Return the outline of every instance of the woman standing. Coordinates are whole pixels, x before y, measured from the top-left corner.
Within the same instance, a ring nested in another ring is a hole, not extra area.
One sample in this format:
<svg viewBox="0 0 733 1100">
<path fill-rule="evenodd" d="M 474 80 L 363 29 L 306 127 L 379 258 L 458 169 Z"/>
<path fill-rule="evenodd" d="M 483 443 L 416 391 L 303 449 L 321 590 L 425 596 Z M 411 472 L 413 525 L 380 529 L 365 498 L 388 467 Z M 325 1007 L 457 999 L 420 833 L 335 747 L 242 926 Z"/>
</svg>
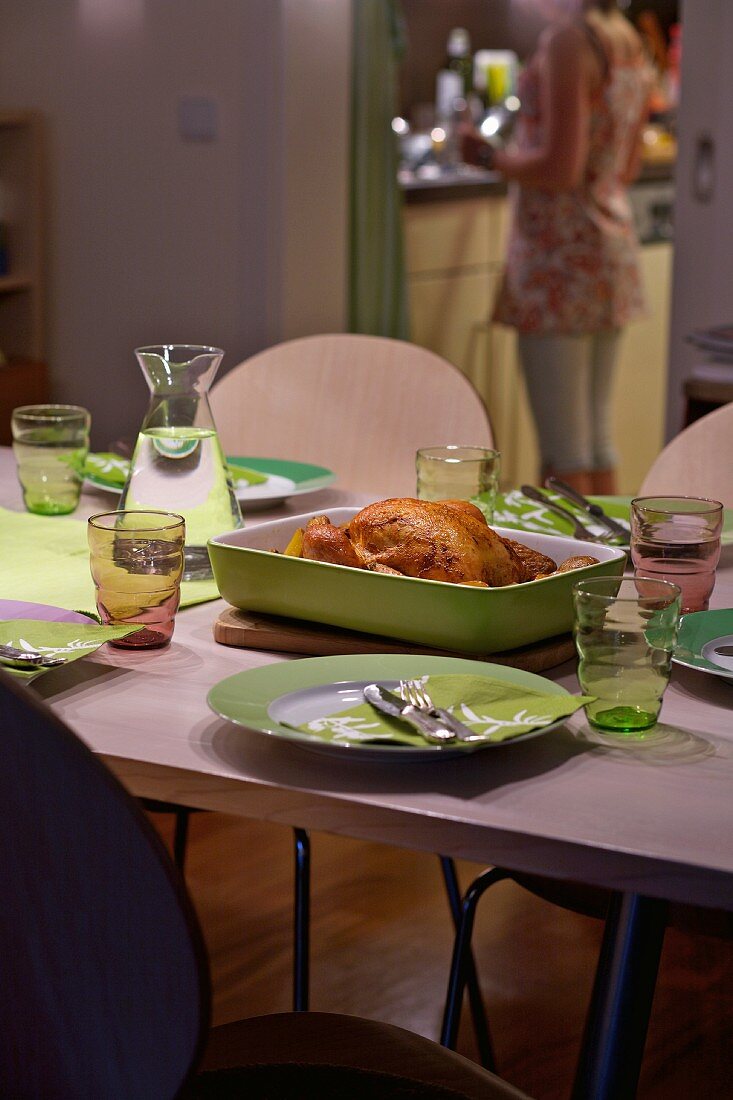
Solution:
<svg viewBox="0 0 733 1100">
<path fill-rule="evenodd" d="M 464 159 L 493 167 L 514 185 L 512 225 L 505 274 L 492 319 L 517 329 L 520 357 L 539 437 L 543 477 L 554 474 L 585 493 L 615 493 L 615 456 L 611 433 L 611 393 L 621 327 L 644 312 L 636 237 L 626 188 L 639 169 L 641 129 L 646 116 L 651 81 L 640 38 L 612 0 L 522 0 L 551 19 L 520 79 L 521 109 L 512 150 L 494 150 L 474 132 L 464 134 Z"/>
</svg>

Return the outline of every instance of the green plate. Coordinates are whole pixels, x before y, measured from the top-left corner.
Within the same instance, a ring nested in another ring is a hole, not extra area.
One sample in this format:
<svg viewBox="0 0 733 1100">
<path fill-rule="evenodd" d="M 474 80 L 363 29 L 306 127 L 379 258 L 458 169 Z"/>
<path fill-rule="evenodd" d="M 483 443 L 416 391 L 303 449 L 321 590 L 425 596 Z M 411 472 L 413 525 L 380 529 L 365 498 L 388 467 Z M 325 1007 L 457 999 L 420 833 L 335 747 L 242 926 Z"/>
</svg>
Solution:
<svg viewBox="0 0 733 1100">
<path fill-rule="evenodd" d="M 522 531 L 568 535 L 572 533 L 571 523 L 539 504 L 530 500 L 517 489 L 497 495 L 494 523 Z M 601 505 L 609 516 L 629 524 L 632 496 L 592 496 L 590 500 Z M 602 535 L 607 534 L 606 529 L 585 513 L 557 494 L 550 493 L 551 498 L 575 514 L 592 532 Z M 733 510 L 725 508 L 721 541 L 722 545 L 733 544 Z"/>
<path fill-rule="evenodd" d="M 408 762 L 443 759 L 539 736 L 562 725 L 566 719 L 502 742 L 481 742 L 474 744 L 413 746 L 394 744 L 383 745 L 326 741 L 281 723 L 286 714 L 291 722 L 308 721 L 318 716 L 337 712 L 341 697 L 345 710 L 359 700 L 362 686 L 375 681 L 394 687 L 400 679 L 439 674 L 461 674 L 484 675 L 551 694 L 569 694 L 562 686 L 542 677 L 514 668 L 459 658 L 402 654 L 365 654 L 309 658 L 273 664 L 235 674 L 215 685 L 208 694 L 208 704 L 217 715 L 247 729 L 290 742 L 300 747 L 348 759 Z"/>
<path fill-rule="evenodd" d="M 733 682 L 733 656 L 725 656 L 714 653 L 717 646 L 722 645 L 733 647 L 733 608 L 692 613 L 682 617 L 673 660 L 677 664 L 697 669 Z"/>
<path fill-rule="evenodd" d="M 321 623 L 462 653 L 488 655 L 524 646 L 570 631 L 573 623 L 572 588 L 577 581 L 595 575 L 620 575 L 627 557 L 621 549 L 547 535 L 526 535 L 524 541 L 559 562 L 577 554 L 597 556 L 599 563 L 542 580 L 499 588 L 482 588 L 387 574 L 282 555 L 294 531 L 319 512 L 249 526 L 208 541 L 213 572 L 221 595 L 236 608 Z M 348 521 L 357 508 L 332 508 L 327 511 L 334 525 Z"/>
<path fill-rule="evenodd" d="M 278 459 L 250 457 L 227 457 L 229 468 L 233 471 L 239 466 L 266 476 L 266 481 L 253 485 L 235 483 L 235 493 L 239 501 L 249 511 L 259 508 L 271 507 L 285 499 L 320 489 L 332 483 L 336 475 L 326 468 L 310 464 Z"/>
<path fill-rule="evenodd" d="M 310 464 L 279 459 L 243 456 L 227 456 L 227 462 L 233 477 L 235 494 L 239 502 L 249 511 L 272 507 L 288 498 L 320 489 L 335 481 L 335 474 L 326 468 Z M 85 482 L 93 488 L 121 494 L 129 467 L 129 461 L 117 455 L 90 455 L 94 468 L 86 471 Z M 252 484 L 244 475 L 238 480 L 236 474 L 237 467 L 263 476 Z"/>
</svg>

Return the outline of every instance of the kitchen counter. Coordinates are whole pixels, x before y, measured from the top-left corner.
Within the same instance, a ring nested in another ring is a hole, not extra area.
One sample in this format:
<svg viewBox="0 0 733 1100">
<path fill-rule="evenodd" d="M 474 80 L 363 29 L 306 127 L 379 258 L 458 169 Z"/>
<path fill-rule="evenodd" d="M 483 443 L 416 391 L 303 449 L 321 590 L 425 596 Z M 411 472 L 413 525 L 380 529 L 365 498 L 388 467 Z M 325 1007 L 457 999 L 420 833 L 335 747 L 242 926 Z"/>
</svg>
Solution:
<svg viewBox="0 0 733 1100">
<path fill-rule="evenodd" d="M 412 204 L 488 196 L 497 197 L 506 194 L 507 183 L 498 172 L 461 165 L 456 168 L 438 172 L 434 175 L 416 175 L 408 170 L 401 170 L 398 179 L 407 204 Z M 638 178 L 631 187 L 647 184 L 672 182 L 674 176 L 675 163 L 658 162 L 644 165 Z"/>
</svg>

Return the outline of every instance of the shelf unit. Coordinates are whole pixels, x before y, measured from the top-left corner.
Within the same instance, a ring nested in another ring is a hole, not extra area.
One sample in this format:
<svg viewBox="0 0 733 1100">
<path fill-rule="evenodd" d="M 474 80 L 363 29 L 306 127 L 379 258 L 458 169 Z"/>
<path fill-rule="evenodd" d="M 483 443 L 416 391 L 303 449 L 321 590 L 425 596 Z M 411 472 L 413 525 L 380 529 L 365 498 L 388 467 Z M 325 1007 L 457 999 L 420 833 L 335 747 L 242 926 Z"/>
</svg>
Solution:
<svg viewBox="0 0 733 1100">
<path fill-rule="evenodd" d="M 44 304 L 42 128 L 40 115 L 32 111 L 0 111 L 0 215 L 7 252 L 7 272 L 0 276 L 0 349 L 3 359 L 0 363 L 0 443 L 10 443 L 9 417 L 13 407 L 19 404 L 41 402 L 49 399 L 47 371 L 45 360 L 45 311 Z"/>
</svg>

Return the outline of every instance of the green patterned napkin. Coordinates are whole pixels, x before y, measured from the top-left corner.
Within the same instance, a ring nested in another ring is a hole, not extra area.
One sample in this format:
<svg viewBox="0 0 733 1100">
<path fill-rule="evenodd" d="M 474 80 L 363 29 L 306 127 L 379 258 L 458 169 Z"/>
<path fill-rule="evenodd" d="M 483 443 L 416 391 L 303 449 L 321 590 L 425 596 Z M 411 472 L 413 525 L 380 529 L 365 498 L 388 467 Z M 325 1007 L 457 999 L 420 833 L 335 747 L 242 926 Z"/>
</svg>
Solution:
<svg viewBox="0 0 733 1100">
<path fill-rule="evenodd" d="M 436 706 L 447 709 L 474 732 L 482 735 L 487 742 L 501 742 L 553 723 L 593 701 L 594 697 L 563 694 L 549 694 L 490 677 L 470 675 L 439 675 L 421 678 Z M 326 717 L 316 719 L 295 728 L 328 741 L 350 743 L 391 741 L 414 746 L 425 746 L 425 741 L 418 732 L 404 722 L 381 713 L 366 702 L 357 706 Z"/>
<path fill-rule="evenodd" d="M 26 619 L 0 620 L 0 643 L 11 645 L 20 650 L 35 650 L 54 657 L 60 657 L 67 663 L 77 660 L 93 652 L 106 642 L 124 637 L 143 628 L 139 626 L 117 627 L 79 624 Z M 29 682 L 52 668 L 30 668 L 26 670 L 12 667 L 0 661 L 0 668 L 23 681 Z"/>
<path fill-rule="evenodd" d="M 90 453 L 87 457 L 84 472 L 85 476 L 97 483 L 122 490 L 126 481 L 129 470 L 129 460 L 121 456 L 111 453 Z"/>
<path fill-rule="evenodd" d="M 0 560 L 2 567 L 0 590 L 3 599 L 43 603 L 96 615 L 96 607 L 93 582 L 90 575 L 86 522 L 66 517 L 46 517 L 24 512 L 16 512 L 0 508 Z M 215 581 L 184 581 L 181 586 L 181 608 L 220 597 Z"/>
<path fill-rule="evenodd" d="M 129 460 L 113 453 L 99 452 L 88 454 L 85 468 L 85 476 L 95 484 L 113 488 L 123 489 L 129 472 Z M 235 486 L 239 484 L 252 485 L 264 483 L 268 480 L 268 476 L 251 469 L 240 466 L 228 464 L 227 468 Z"/>
<path fill-rule="evenodd" d="M 493 518 L 490 522 L 494 525 L 532 532 L 556 535 L 572 536 L 573 530 L 570 522 L 552 512 L 540 503 L 529 499 L 517 489 L 501 494 L 497 494 Z M 577 516 L 592 533 L 601 535 L 612 544 L 615 540 L 606 527 L 556 494 L 548 492 L 549 497 Z M 607 514 L 625 525 L 629 525 L 630 498 L 599 498 L 592 498 L 602 505 Z"/>
</svg>

